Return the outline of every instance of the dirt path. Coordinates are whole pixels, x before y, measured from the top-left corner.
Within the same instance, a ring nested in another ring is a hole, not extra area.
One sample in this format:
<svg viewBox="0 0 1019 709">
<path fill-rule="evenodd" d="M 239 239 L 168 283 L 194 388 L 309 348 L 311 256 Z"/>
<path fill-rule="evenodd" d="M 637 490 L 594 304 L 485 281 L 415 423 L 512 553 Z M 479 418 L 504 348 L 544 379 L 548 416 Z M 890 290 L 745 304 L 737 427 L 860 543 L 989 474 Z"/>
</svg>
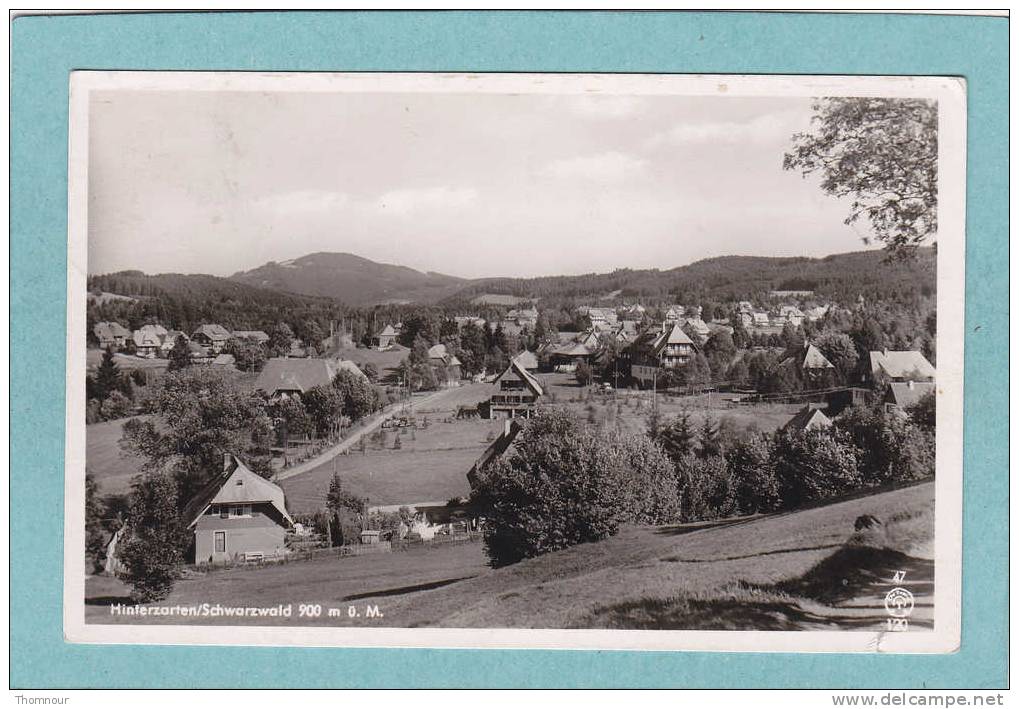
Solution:
<svg viewBox="0 0 1019 709">
<path fill-rule="evenodd" d="M 358 429 L 351 431 L 345 439 L 313 458 L 304 461 L 297 465 L 277 473 L 272 479 L 277 483 L 311 471 L 330 461 L 335 457 L 350 449 L 363 437 L 376 431 L 391 414 L 406 407 L 410 411 L 414 411 L 428 404 L 433 404 L 440 400 L 448 390 L 442 390 L 425 396 L 419 399 L 395 403 L 385 408 L 363 423 Z"/>
</svg>

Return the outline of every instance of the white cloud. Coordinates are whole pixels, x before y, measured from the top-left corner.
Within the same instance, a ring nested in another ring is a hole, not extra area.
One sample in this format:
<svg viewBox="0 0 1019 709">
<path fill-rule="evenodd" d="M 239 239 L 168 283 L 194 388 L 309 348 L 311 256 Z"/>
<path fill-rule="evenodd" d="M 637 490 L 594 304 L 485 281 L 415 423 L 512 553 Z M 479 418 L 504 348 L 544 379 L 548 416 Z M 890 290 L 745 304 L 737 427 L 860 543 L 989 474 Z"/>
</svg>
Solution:
<svg viewBox="0 0 1019 709">
<path fill-rule="evenodd" d="M 795 130 L 793 123 L 799 114 L 783 113 L 773 113 L 760 116 L 748 122 L 680 123 L 665 131 L 655 135 L 648 141 L 649 147 L 680 146 L 709 143 L 718 144 L 755 143 L 790 137 Z"/>
<path fill-rule="evenodd" d="M 255 200 L 256 207 L 279 215 L 314 215 L 326 213 L 346 207 L 350 202 L 350 198 L 346 193 L 324 190 L 298 190 L 261 197 Z"/>
<path fill-rule="evenodd" d="M 477 196 L 477 191 L 471 188 L 453 188 L 445 186 L 431 188 L 415 189 L 403 189 L 386 192 L 377 199 L 376 206 L 387 213 L 404 214 L 414 211 L 425 209 L 439 209 L 463 207 L 474 201 Z"/>
<path fill-rule="evenodd" d="M 541 173 L 559 179 L 583 179 L 601 182 L 617 182 L 635 176 L 643 170 L 647 161 L 624 153 L 611 151 L 597 154 L 556 160 L 545 166 Z"/>
</svg>

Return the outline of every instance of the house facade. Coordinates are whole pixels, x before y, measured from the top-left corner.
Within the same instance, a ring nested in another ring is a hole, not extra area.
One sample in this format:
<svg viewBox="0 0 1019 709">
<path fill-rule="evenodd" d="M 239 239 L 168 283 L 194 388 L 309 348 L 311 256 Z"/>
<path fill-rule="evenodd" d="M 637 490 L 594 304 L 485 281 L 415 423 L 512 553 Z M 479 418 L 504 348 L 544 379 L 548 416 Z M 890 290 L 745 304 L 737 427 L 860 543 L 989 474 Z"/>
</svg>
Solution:
<svg viewBox="0 0 1019 709">
<path fill-rule="evenodd" d="M 263 392 L 273 399 L 299 395 L 315 387 L 331 385 L 333 380 L 340 371 L 348 371 L 367 382 L 367 377 L 352 361 L 333 359 L 301 358 L 271 358 L 266 361 L 255 383 L 254 390 Z"/>
<path fill-rule="evenodd" d="M 116 351 L 124 347 L 127 341 L 132 335 L 130 331 L 119 323 L 114 321 L 108 322 L 98 322 L 93 328 L 93 333 L 100 347 L 105 350 L 111 347 Z"/>
<path fill-rule="evenodd" d="M 661 369 L 676 369 L 685 366 L 696 353 L 694 342 L 677 323 L 667 327 L 664 331 L 657 334 L 647 333 L 639 338 L 629 349 L 630 375 L 643 387 L 652 386 Z"/>
<path fill-rule="evenodd" d="M 871 377 L 875 380 L 885 378 L 893 382 L 931 382 L 935 380 L 936 370 L 920 351 L 891 351 L 886 349 L 882 351 L 870 351 Z"/>
<path fill-rule="evenodd" d="M 282 558 L 286 554 L 285 539 L 286 531 L 293 526 L 293 521 L 286 509 L 283 489 L 249 470 L 236 456 L 228 454 L 224 456 L 224 470 L 190 501 L 184 511 L 185 520 L 194 536 L 194 564 L 199 565 L 215 565 L 260 559 Z"/>
<path fill-rule="evenodd" d="M 192 341 L 205 348 L 213 355 L 218 355 L 222 350 L 231 336 L 230 332 L 226 330 L 223 326 L 216 324 L 203 324 L 192 335 Z"/>
<path fill-rule="evenodd" d="M 489 401 L 489 418 L 530 418 L 536 410 L 537 404 L 544 393 L 540 382 L 515 358 L 506 369 L 492 383 L 498 388 Z"/>
<path fill-rule="evenodd" d="M 393 326 L 386 324 L 382 329 L 372 337 L 371 345 L 374 349 L 383 350 L 390 348 L 394 345 L 399 334 Z"/>
<path fill-rule="evenodd" d="M 132 338 L 136 349 L 136 355 L 140 357 L 153 358 L 159 356 L 162 350 L 164 339 L 169 332 L 159 324 L 148 324 L 133 332 Z"/>
</svg>

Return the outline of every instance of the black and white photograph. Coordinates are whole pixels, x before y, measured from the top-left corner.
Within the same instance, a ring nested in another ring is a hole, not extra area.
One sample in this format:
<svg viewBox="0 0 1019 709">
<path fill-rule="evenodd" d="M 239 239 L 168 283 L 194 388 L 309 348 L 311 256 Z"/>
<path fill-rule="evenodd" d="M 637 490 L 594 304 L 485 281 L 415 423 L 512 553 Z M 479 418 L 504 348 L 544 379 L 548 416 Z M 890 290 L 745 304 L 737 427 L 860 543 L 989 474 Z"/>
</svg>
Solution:
<svg viewBox="0 0 1019 709">
<path fill-rule="evenodd" d="M 966 84 L 953 78 L 675 75 L 74 72 L 71 78 L 64 631 L 70 641 L 285 645 L 950 652 L 959 645 Z"/>
</svg>

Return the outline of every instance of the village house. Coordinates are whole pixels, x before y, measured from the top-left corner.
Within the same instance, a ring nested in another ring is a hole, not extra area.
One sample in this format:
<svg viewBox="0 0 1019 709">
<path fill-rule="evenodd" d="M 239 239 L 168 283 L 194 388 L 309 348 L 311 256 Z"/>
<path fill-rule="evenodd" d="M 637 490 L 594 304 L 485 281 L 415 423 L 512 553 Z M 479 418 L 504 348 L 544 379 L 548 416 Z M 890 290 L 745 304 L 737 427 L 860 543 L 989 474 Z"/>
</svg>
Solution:
<svg viewBox="0 0 1019 709">
<path fill-rule="evenodd" d="M 371 347 L 380 351 L 388 349 L 394 345 L 399 334 L 396 329 L 391 324 L 386 324 L 379 332 L 372 336 L 371 341 Z"/>
<path fill-rule="evenodd" d="M 894 381 L 890 383 L 884 400 L 885 410 L 892 412 L 904 412 L 916 404 L 926 395 L 935 391 L 935 384 L 931 381 L 911 381 Z"/>
<path fill-rule="evenodd" d="M 218 367 L 229 368 L 235 368 L 236 362 L 234 355 L 226 353 L 221 353 L 212 360 L 211 365 Z"/>
<path fill-rule="evenodd" d="M 506 319 L 512 321 L 521 328 L 529 328 L 533 329 L 536 326 L 538 318 L 538 310 L 530 307 L 529 309 L 511 310 L 507 313 Z"/>
<path fill-rule="evenodd" d="M 685 315 L 685 307 L 676 305 L 678 306 L 670 306 L 665 312 L 664 317 L 664 323 L 671 325 L 683 322 Z"/>
<path fill-rule="evenodd" d="M 157 324 L 147 324 L 135 331 L 132 336 L 136 351 L 136 356 L 147 358 L 154 358 L 159 355 L 163 345 L 163 341 L 168 332 L 165 328 Z"/>
<path fill-rule="evenodd" d="M 559 342 L 548 346 L 545 350 L 555 371 L 562 372 L 574 371 L 577 365 L 582 362 L 590 364 L 599 348 L 598 332 L 593 328 L 583 333 L 559 333 Z"/>
<path fill-rule="evenodd" d="M 882 378 L 895 382 L 930 382 L 935 380 L 936 370 L 920 351 L 890 351 L 886 349 L 882 351 L 870 351 L 870 368 L 872 379 L 876 381 Z"/>
<path fill-rule="evenodd" d="M 538 400 L 544 393 L 543 388 L 539 381 L 531 374 L 514 358 L 510 364 L 492 383 L 498 388 L 489 401 L 489 418 L 529 418 L 534 414 Z"/>
<path fill-rule="evenodd" d="M 429 348 L 428 355 L 430 365 L 440 373 L 445 379 L 444 383 L 446 387 L 458 386 L 462 376 L 460 360 L 453 354 L 449 352 L 445 344 L 439 343 Z"/>
<path fill-rule="evenodd" d="M 293 526 L 293 520 L 286 509 L 284 493 L 280 487 L 251 471 L 236 456 L 225 454 L 223 471 L 190 500 L 183 512 L 184 520 L 194 536 L 194 563 L 198 565 L 214 565 L 240 561 L 249 561 L 283 557 L 286 553 L 285 536 L 287 529 Z"/>
<path fill-rule="evenodd" d="M 213 362 L 214 357 L 209 348 L 204 347 L 192 341 L 188 341 L 188 346 L 190 355 L 190 359 L 193 364 L 204 364 Z"/>
<path fill-rule="evenodd" d="M 796 366 L 808 382 L 825 383 L 824 378 L 835 373 L 834 365 L 825 357 L 818 348 L 809 342 L 805 342 L 801 350 L 796 354 L 787 358 L 781 362 L 780 366 Z"/>
<path fill-rule="evenodd" d="M 535 353 L 525 350 L 518 354 L 515 359 L 527 370 L 530 371 L 536 371 L 539 366 L 539 362 Z"/>
<path fill-rule="evenodd" d="M 119 323 L 114 321 L 100 322 L 93 327 L 93 333 L 100 347 L 105 350 L 111 347 L 116 351 L 124 347 L 128 339 L 132 334 L 130 331 Z"/>
<path fill-rule="evenodd" d="M 161 344 L 159 348 L 159 357 L 164 358 L 168 358 L 176 342 L 178 337 L 184 337 L 186 344 L 190 341 L 186 334 L 177 330 L 169 330 L 162 338 Z"/>
<path fill-rule="evenodd" d="M 703 339 L 706 339 L 711 333 L 710 327 L 699 317 L 685 318 L 685 326 L 694 332 Z"/>
<path fill-rule="evenodd" d="M 262 330 L 236 330 L 231 333 L 231 337 L 241 340 L 251 340 L 256 342 L 260 345 L 265 345 L 270 340 L 270 336 Z"/>
<path fill-rule="evenodd" d="M 787 322 L 798 328 L 802 323 L 805 317 L 804 313 L 797 307 L 792 305 L 785 305 L 780 307 L 779 314 L 779 318 L 783 323 Z"/>
<path fill-rule="evenodd" d="M 813 430 L 821 430 L 829 428 L 833 425 L 832 421 L 821 409 L 825 404 L 809 404 L 798 412 L 783 426 L 781 430 L 792 432 L 797 432 Z"/>
<path fill-rule="evenodd" d="M 515 420 L 505 420 L 503 431 L 490 444 L 467 472 L 467 478 L 472 490 L 477 486 L 478 476 L 491 464 L 509 451 L 516 437 L 523 429 L 523 425 Z"/>
<path fill-rule="evenodd" d="M 654 384 L 660 369 L 674 369 L 683 367 L 696 353 L 695 344 L 677 323 L 659 333 L 645 333 L 628 349 L 631 375 L 643 388 Z"/>
<path fill-rule="evenodd" d="M 208 349 L 211 355 L 218 355 L 232 335 L 223 326 L 216 324 L 203 324 L 193 333 L 191 338 L 195 343 Z"/>
<path fill-rule="evenodd" d="M 290 396 L 297 396 L 315 387 L 331 385 L 334 378 L 342 370 L 348 371 L 368 382 L 367 376 L 352 361 L 335 359 L 293 358 L 270 358 L 266 362 L 255 383 L 254 390 L 263 392 L 273 399 Z"/>
<path fill-rule="evenodd" d="M 643 305 L 639 304 L 627 305 L 622 306 L 618 311 L 618 316 L 620 320 L 627 322 L 639 322 L 643 320 L 646 310 Z"/>
</svg>

